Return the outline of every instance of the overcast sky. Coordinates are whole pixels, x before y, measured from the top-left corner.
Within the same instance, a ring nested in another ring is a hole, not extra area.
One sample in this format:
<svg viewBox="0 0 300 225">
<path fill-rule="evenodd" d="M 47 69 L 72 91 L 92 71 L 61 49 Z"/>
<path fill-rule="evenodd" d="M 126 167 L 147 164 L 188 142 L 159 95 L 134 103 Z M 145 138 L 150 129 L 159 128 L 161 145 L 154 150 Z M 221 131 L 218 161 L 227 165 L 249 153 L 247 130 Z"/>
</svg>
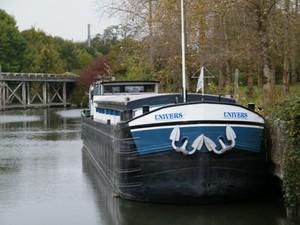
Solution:
<svg viewBox="0 0 300 225">
<path fill-rule="evenodd" d="M 98 33 L 102 33 L 107 26 L 119 24 L 119 19 L 103 15 L 98 3 L 102 0 L 0 0 L 0 8 L 4 10 L 15 17 L 18 26 L 20 30 L 28 29 L 33 26 L 42 30 L 49 34 L 62 37 L 66 39 L 77 41 L 83 41 L 87 39 L 87 24 L 91 24 L 92 36 Z"/>
</svg>

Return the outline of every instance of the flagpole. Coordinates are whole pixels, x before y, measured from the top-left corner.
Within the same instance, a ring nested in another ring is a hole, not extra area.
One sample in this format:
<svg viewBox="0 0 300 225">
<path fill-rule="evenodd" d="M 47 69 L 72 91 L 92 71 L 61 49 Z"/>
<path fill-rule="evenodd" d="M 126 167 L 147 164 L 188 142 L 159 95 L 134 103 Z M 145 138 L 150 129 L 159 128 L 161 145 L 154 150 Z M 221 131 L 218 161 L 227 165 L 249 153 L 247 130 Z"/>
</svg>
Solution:
<svg viewBox="0 0 300 225">
<path fill-rule="evenodd" d="M 182 86 L 183 98 L 183 102 L 186 103 L 186 83 L 186 61 L 185 40 L 185 23 L 184 16 L 185 18 L 184 11 L 184 0 L 181 0 L 181 28 L 182 52 Z"/>
<path fill-rule="evenodd" d="M 202 91 L 202 96 L 204 96 L 204 90 L 205 84 L 204 71 L 204 67 L 200 68 L 203 70 L 203 78 Z"/>
</svg>

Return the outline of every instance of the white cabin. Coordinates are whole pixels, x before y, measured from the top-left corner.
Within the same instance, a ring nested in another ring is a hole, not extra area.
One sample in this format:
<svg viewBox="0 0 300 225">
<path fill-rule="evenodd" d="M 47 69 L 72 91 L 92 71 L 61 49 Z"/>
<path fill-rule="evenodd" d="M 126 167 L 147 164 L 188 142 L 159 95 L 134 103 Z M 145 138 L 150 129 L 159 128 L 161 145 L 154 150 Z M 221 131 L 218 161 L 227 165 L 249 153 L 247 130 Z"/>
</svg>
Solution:
<svg viewBox="0 0 300 225">
<path fill-rule="evenodd" d="M 120 121 L 121 113 L 123 111 L 126 109 L 127 102 L 144 98 L 153 97 L 158 95 L 159 89 L 159 82 L 155 81 L 112 81 L 108 82 L 97 82 L 93 84 L 90 88 L 89 100 L 90 110 L 91 115 L 95 121 L 103 123 L 108 123 L 115 124 Z M 135 116 L 143 113 L 139 112 L 143 109 L 135 109 L 134 112 Z"/>
</svg>

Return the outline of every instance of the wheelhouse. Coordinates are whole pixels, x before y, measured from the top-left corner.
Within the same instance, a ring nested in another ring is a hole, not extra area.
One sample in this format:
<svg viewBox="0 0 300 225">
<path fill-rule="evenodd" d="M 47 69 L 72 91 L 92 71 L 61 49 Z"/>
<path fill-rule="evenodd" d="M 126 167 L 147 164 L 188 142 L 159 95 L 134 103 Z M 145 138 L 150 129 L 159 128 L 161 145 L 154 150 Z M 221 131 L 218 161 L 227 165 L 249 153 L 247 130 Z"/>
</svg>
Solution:
<svg viewBox="0 0 300 225">
<path fill-rule="evenodd" d="M 95 83 L 93 91 L 93 95 L 95 96 L 108 95 L 114 95 L 139 94 L 148 93 L 146 94 L 154 93 L 158 93 L 159 89 L 159 82 L 155 81 L 134 81 L 130 82 L 126 81 L 122 82 L 123 81 L 112 81 L 110 82 L 99 82 Z"/>
</svg>

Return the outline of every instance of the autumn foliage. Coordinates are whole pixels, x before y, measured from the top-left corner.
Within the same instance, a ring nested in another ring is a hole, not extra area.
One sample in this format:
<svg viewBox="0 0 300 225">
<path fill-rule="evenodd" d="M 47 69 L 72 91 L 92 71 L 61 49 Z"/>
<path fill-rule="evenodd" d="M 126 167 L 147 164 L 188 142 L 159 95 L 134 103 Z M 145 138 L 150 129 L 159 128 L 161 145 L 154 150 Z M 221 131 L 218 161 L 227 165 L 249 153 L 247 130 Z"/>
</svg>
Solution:
<svg viewBox="0 0 300 225">
<path fill-rule="evenodd" d="M 109 63 L 106 57 L 97 57 L 84 71 L 80 76 L 80 80 L 79 81 L 81 85 L 88 87 L 92 82 L 105 76 L 110 75 L 110 68 Z"/>
</svg>

